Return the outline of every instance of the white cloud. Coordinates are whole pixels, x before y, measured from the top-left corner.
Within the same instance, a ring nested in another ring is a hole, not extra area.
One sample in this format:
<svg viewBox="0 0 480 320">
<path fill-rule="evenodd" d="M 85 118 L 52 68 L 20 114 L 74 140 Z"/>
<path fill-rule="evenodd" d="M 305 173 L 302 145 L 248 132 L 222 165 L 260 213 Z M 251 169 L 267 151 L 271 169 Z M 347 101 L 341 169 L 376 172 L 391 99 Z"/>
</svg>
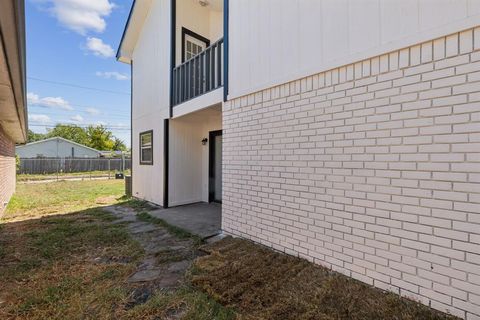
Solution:
<svg viewBox="0 0 480 320">
<path fill-rule="evenodd" d="M 123 80 L 128 80 L 129 78 L 129 76 L 125 74 L 120 73 L 115 71 L 111 72 L 96 72 L 96 76 L 108 79 L 114 78 L 114 79 L 122 81 Z"/>
<path fill-rule="evenodd" d="M 27 94 L 27 98 L 28 104 L 33 105 L 44 107 L 53 108 L 57 108 L 70 111 L 75 109 L 70 105 L 68 101 L 67 101 L 61 97 L 44 97 L 42 98 L 38 95 L 34 93 L 30 92 Z"/>
<path fill-rule="evenodd" d="M 98 115 L 100 114 L 100 110 L 99 110 L 95 108 L 88 108 L 85 110 L 88 114 L 93 115 Z"/>
<path fill-rule="evenodd" d="M 97 56 L 109 58 L 110 57 L 114 57 L 115 53 L 113 49 L 110 45 L 104 43 L 102 39 L 97 38 L 93 37 L 88 37 L 87 40 L 86 44 L 86 48 L 92 52 L 93 54 Z"/>
<path fill-rule="evenodd" d="M 81 122 L 85 119 L 83 117 L 77 114 L 77 115 L 71 117 L 70 120 L 74 122 Z"/>
<path fill-rule="evenodd" d="M 36 2 L 49 4 L 48 10 L 63 26 L 80 34 L 85 35 L 90 31 L 101 33 L 105 30 L 107 24 L 105 20 L 105 17 L 109 16 L 112 10 L 116 5 L 109 0 L 36 0 Z"/>
<path fill-rule="evenodd" d="M 41 124 L 46 124 L 51 123 L 51 119 L 49 116 L 42 114 L 29 114 L 28 119 L 29 117 L 29 121 L 37 122 Z"/>
</svg>

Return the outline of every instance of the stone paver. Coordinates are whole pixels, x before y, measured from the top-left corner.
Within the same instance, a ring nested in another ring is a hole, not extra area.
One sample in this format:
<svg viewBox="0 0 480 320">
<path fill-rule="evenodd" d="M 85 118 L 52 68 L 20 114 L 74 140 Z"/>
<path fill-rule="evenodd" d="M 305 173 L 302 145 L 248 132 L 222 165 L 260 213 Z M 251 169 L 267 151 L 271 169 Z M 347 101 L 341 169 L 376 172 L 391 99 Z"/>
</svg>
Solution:
<svg viewBox="0 0 480 320">
<path fill-rule="evenodd" d="M 162 269 L 160 269 L 154 268 L 156 269 L 151 268 L 151 269 L 142 270 L 138 271 L 134 274 L 127 280 L 129 283 L 142 282 L 153 281 L 157 279 L 161 278 Z"/>
<path fill-rule="evenodd" d="M 141 233 L 145 233 L 157 230 L 159 228 L 158 227 L 149 223 L 141 222 L 134 222 L 130 224 L 129 223 L 128 228 L 130 233 L 134 234 Z"/>
<path fill-rule="evenodd" d="M 134 284 L 150 283 L 156 287 L 165 288 L 177 287 L 182 279 L 186 271 L 190 266 L 196 254 L 196 249 L 192 240 L 188 239 L 180 239 L 170 233 L 165 229 L 158 225 L 141 221 L 137 219 L 135 209 L 125 206 L 111 206 L 104 209 L 119 218 L 112 223 L 125 223 L 128 231 L 134 239 L 138 241 L 145 252 L 145 257 L 138 266 L 136 271 L 129 277 L 128 282 Z"/>
</svg>

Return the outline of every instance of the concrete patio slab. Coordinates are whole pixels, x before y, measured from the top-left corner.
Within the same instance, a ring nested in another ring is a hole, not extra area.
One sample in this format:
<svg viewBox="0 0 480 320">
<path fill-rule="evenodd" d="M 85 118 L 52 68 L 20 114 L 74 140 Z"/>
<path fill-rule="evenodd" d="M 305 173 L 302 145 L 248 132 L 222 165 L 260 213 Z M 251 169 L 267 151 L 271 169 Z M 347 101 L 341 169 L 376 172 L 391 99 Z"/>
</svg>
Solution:
<svg viewBox="0 0 480 320">
<path fill-rule="evenodd" d="M 172 225 L 179 227 L 203 238 L 207 238 L 219 234 L 221 230 L 221 204 L 215 203 L 196 203 L 194 204 L 186 205 L 164 209 L 159 209 L 148 212 L 149 214 L 163 220 Z"/>
</svg>

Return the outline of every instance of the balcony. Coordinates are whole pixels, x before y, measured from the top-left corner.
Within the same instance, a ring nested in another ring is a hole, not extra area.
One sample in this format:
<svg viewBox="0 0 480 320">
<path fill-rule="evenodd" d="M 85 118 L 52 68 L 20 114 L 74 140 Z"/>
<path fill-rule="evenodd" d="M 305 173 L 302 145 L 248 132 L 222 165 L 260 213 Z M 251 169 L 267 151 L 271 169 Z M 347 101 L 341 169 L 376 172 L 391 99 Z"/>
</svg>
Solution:
<svg viewBox="0 0 480 320">
<path fill-rule="evenodd" d="M 223 38 L 217 41 L 195 56 L 174 68 L 172 76 L 172 103 L 174 107 L 178 105 L 222 87 L 224 83 L 223 75 L 224 53 L 224 47 Z"/>
</svg>

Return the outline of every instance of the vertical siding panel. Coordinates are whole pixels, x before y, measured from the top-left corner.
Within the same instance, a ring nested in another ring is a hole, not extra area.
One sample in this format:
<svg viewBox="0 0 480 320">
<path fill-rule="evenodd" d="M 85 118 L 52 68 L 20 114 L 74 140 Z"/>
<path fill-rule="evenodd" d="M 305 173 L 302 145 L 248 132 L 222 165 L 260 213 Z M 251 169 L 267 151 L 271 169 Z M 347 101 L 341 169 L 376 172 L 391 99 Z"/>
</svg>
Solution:
<svg viewBox="0 0 480 320">
<path fill-rule="evenodd" d="M 378 31 L 380 27 L 379 18 L 379 0 L 364 0 L 362 1 L 350 1 L 348 14 L 349 20 L 349 31 L 350 52 L 351 54 L 363 51 L 379 45 Z"/>
<path fill-rule="evenodd" d="M 465 21 L 466 28 L 474 23 L 473 14 L 480 10 L 470 0 L 296 0 L 245 0 L 231 2 L 230 18 L 231 26 L 230 38 L 231 42 L 230 97 L 232 98 L 298 79 L 304 76 L 382 54 L 438 38 L 440 30 L 451 28 L 455 33 L 453 27 Z"/>
<path fill-rule="evenodd" d="M 269 5 L 270 17 L 270 28 L 271 32 L 269 36 L 270 40 L 269 53 L 270 51 L 270 75 L 273 79 L 281 76 L 282 74 L 281 66 L 282 62 L 281 54 L 282 50 L 282 41 L 286 39 L 282 34 L 281 7 L 280 5 L 276 5 L 276 0 L 268 0 Z"/>
<path fill-rule="evenodd" d="M 323 56 L 325 61 L 330 61 L 338 57 L 339 52 L 348 52 L 348 15 L 346 14 L 348 11 L 348 0 L 325 0 L 322 7 L 323 11 L 322 19 L 323 23 Z"/>
<path fill-rule="evenodd" d="M 381 19 L 380 23 L 381 33 L 381 43 L 384 44 L 388 43 L 396 39 L 400 39 L 403 35 L 412 33 L 418 30 L 418 4 L 419 0 L 404 0 L 400 1 L 380 1 L 380 11 Z"/>
<path fill-rule="evenodd" d="M 322 2 L 320 1 L 300 0 L 299 5 L 299 48 L 301 48 L 299 54 L 301 69 L 310 69 L 323 60 L 323 52 L 322 48 L 323 44 L 322 15 Z"/>
</svg>

